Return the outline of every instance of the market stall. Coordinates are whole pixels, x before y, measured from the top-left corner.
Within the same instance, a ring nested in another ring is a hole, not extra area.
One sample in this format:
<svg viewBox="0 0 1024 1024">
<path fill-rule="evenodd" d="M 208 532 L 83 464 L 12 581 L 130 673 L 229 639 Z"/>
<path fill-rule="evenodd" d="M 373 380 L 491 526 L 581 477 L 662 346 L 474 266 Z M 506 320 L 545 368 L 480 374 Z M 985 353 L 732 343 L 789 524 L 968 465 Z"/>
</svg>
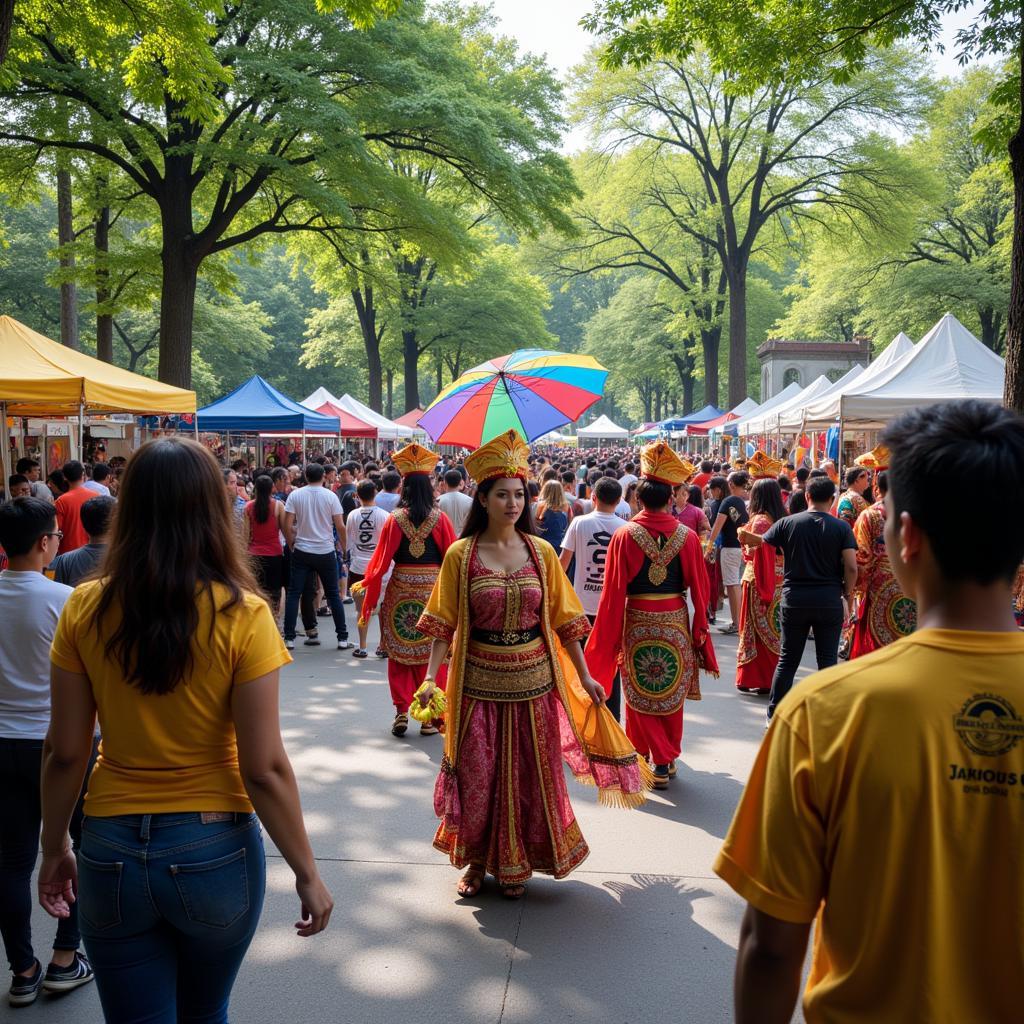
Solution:
<svg viewBox="0 0 1024 1024">
<path fill-rule="evenodd" d="M 193 391 L 173 387 L 104 362 L 55 342 L 9 316 L 0 316 L 0 443 L 5 484 L 11 472 L 11 453 L 8 417 L 29 417 L 46 420 L 64 418 L 67 425 L 66 444 L 68 457 L 81 455 L 87 416 L 109 413 L 195 413 L 196 397 Z"/>
</svg>

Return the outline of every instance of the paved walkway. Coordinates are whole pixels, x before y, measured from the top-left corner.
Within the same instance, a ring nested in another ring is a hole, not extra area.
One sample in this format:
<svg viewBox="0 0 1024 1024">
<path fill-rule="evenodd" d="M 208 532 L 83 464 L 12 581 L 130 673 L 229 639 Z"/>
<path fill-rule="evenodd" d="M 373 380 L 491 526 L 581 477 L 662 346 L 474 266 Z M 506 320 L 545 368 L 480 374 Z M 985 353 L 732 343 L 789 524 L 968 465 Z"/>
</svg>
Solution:
<svg viewBox="0 0 1024 1024">
<path fill-rule="evenodd" d="M 268 889 L 262 922 L 233 992 L 232 1021 L 253 1023 L 328 1022 L 339 1024 L 550 1024 L 557 1021 L 645 1024 L 674 1020 L 711 1024 L 731 1020 L 731 983 L 742 903 L 710 870 L 763 732 L 765 699 L 743 696 L 734 689 L 735 639 L 714 635 L 723 678 L 702 678 L 703 702 L 687 702 L 682 761 L 671 790 L 653 795 L 642 810 L 627 812 L 598 807 L 594 791 L 570 781 L 570 792 L 592 855 L 576 873 L 560 882 L 537 876 L 521 903 L 505 901 L 491 883 L 474 902 L 455 898 L 457 872 L 430 846 L 435 826 L 431 794 L 442 751 L 442 737 L 393 739 L 384 661 L 354 661 L 348 652 L 300 647 L 282 675 L 282 728 L 301 788 L 306 822 L 325 879 L 337 905 L 328 932 L 306 941 L 293 935 L 298 908 L 290 872 L 268 843 Z M 43 1024 L 102 1024 L 95 985 L 57 1000 L 44 996 L 32 1007 L 14 1012 L 2 1001 L 0 1019 Z M 53 934 L 52 923 L 37 906 L 34 927 L 39 953 Z"/>
</svg>

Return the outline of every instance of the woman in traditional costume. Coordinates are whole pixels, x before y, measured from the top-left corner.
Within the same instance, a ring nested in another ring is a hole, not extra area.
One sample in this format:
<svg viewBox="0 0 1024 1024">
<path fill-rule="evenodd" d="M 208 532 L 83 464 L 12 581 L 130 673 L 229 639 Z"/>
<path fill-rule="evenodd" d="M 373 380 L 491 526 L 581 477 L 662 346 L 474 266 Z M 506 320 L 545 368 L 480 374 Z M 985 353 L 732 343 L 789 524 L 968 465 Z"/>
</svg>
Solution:
<svg viewBox="0 0 1024 1024">
<path fill-rule="evenodd" d="M 744 547 L 745 564 L 742 585 L 736 684 L 738 690 L 763 695 L 769 694 L 780 651 L 780 634 L 779 609 L 783 579 L 784 555 L 768 543 L 754 547 Z M 749 508 L 750 520 L 746 528 L 750 533 L 763 535 L 772 524 L 786 515 L 780 486 L 772 471 L 774 461 L 765 455 L 765 463 L 754 470 L 760 478 L 754 481 Z"/>
<path fill-rule="evenodd" d="M 565 878 L 589 853 L 569 800 L 562 767 L 563 757 L 579 780 L 598 786 L 602 802 L 634 807 L 643 801 L 651 776 L 604 705 L 604 690 L 590 677 L 580 643 L 591 627 L 552 547 L 534 535 L 527 489 L 528 449 L 516 431 L 508 431 L 467 457 L 464 466 L 479 486 L 461 539 L 451 546 L 418 629 L 434 638 L 426 684 L 417 697 L 425 705 L 434 698 L 434 679 L 449 653 L 445 754 L 435 789 L 434 806 L 440 821 L 433 843 L 457 867 L 467 869 L 457 886 L 461 897 L 477 895 L 486 872 L 494 876 L 507 898 L 521 898 L 526 881 L 536 872 Z"/>
<path fill-rule="evenodd" d="M 667 444 L 658 441 L 641 449 L 642 480 L 636 493 L 643 510 L 612 537 L 607 553 L 605 582 L 594 627 L 586 646 L 587 662 L 596 680 L 608 688 L 620 664 L 626 706 L 626 734 L 633 745 L 654 764 L 655 788 L 667 788 L 681 750 L 684 699 L 700 700 L 699 670 L 718 675 L 718 667 L 707 625 L 707 575 L 697 534 L 681 524 L 667 510 L 674 486 L 686 479 L 688 468 Z M 694 611 L 691 625 L 685 593 L 689 591 Z"/>
<path fill-rule="evenodd" d="M 430 653 L 430 638 L 419 631 L 417 624 L 437 579 L 444 556 L 455 538 L 450 520 L 435 506 L 431 475 L 439 456 L 414 442 L 393 454 L 392 461 L 403 479 L 399 503 L 384 526 L 364 578 L 352 590 L 364 594 L 359 623 L 364 626 L 376 610 L 386 576 L 391 572 L 380 614 L 381 642 L 388 659 L 388 680 L 395 711 L 391 734 L 403 737 L 408 729 L 408 711 L 415 693 L 424 680 Z M 420 735 L 432 735 L 438 732 L 438 724 L 428 720 L 421 725 Z M 443 689 L 444 675 L 443 670 L 438 681 Z"/>
<path fill-rule="evenodd" d="M 854 534 L 857 544 L 858 575 L 855 590 L 857 609 L 850 650 L 851 659 L 867 654 L 909 634 L 916 628 L 916 603 L 904 594 L 892 570 L 885 544 L 884 533 L 886 513 L 883 499 L 887 491 L 888 450 L 882 445 L 855 461 L 876 470 L 876 484 L 880 493 L 880 500 L 862 512 L 856 520 Z"/>
</svg>

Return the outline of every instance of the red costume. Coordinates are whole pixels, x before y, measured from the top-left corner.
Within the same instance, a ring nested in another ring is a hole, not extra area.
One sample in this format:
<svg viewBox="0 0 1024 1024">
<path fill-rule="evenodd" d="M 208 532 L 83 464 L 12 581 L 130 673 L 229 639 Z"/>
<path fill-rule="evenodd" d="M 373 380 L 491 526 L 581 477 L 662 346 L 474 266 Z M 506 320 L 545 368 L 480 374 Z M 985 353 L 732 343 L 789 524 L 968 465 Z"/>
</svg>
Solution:
<svg viewBox="0 0 1024 1024">
<path fill-rule="evenodd" d="M 743 550 L 746 563 L 742 583 L 736 685 L 739 690 L 769 690 L 780 653 L 780 622 L 779 609 L 783 576 L 784 556 L 769 544 Z M 752 517 L 747 529 L 759 535 L 764 534 L 772 524 L 771 517 L 759 513 Z"/>
<path fill-rule="evenodd" d="M 904 594 L 892 571 L 884 540 L 885 514 L 884 503 L 880 501 L 860 513 L 853 528 L 857 546 L 858 575 L 855 592 L 859 600 L 859 610 L 852 637 L 850 655 L 851 659 L 871 652 L 913 632 L 916 627 L 916 603 Z"/>
<path fill-rule="evenodd" d="M 419 527 L 414 527 L 405 508 L 395 510 L 385 525 L 361 586 L 364 593 L 361 621 L 368 621 L 379 601 L 384 578 L 394 565 L 392 576 L 386 588 L 380 615 L 381 641 L 388 658 L 388 677 L 392 700 L 398 713 L 408 713 L 415 692 L 424 681 L 430 652 L 431 638 L 420 631 L 417 625 L 432 591 L 445 554 L 455 539 L 453 527 L 448 517 L 435 508 Z M 443 668 L 436 683 L 443 688 L 445 673 Z"/>
<path fill-rule="evenodd" d="M 626 705 L 626 733 L 631 743 L 657 765 L 671 764 L 681 752 L 684 699 L 700 699 L 699 670 L 718 675 L 718 666 L 707 625 L 707 574 L 697 534 L 680 525 L 670 513 L 642 511 L 622 530 L 613 535 L 608 550 L 604 586 L 593 631 L 585 647 L 590 674 L 608 690 L 620 665 Z M 685 595 L 688 588 L 695 609 L 691 626 Z"/>
</svg>

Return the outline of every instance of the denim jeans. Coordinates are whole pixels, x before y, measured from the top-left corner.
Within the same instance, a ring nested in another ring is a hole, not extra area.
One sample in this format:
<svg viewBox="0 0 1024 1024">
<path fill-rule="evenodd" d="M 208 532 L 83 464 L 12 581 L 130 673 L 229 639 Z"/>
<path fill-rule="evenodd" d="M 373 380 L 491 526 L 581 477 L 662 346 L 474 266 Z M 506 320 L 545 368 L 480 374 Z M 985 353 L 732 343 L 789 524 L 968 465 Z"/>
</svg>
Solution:
<svg viewBox="0 0 1024 1024">
<path fill-rule="evenodd" d="M 0 931 L 12 972 L 17 973 L 32 967 L 35 960 L 31 934 L 31 918 L 34 901 L 31 880 L 38 856 L 41 820 L 40 782 L 43 740 L 2 738 L 0 742 Z M 69 917 L 58 920 L 53 949 L 62 951 L 77 950 L 80 942 L 77 906 L 73 903 Z M 80 796 L 71 820 L 70 831 L 73 848 L 78 849 L 82 820 L 82 800 Z M 86 780 L 92 766 L 90 762 Z"/>
<path fill-rule="evenodd" d="M 78 857 L 80 921 L 86 949 L 94 967 L 106 1024 L 225 1024 L 232 985 L 257 927 L 264 897 L 266 872 L 262 835 L 255 815 L 240 813 L 177 813 L 85 818 Z"/>
<path fill-rule="evenodd" d="M 838 660 L 838 650 L 843 624 L 843 613 L 841 605 L 834 607 L 794 608 L 783 605 L 780 609 L 781 629 L 781 643 L 779 660 L 773 677 L 767 715 L 771 719 L 778 704 L 790 690 L 803 655 L 809 632 L 813 628 L 817 666 L 819 670 L 836 665 Z"/>
<path fill-rule="evenodd" d="M 339 573 L 336 552 L 316 554 L 296 549 L 291 552 L 290 575 L 285 607 L 284 634 L 286 640 L 294 640 L 300 596 L 311 573 L 319 576 L 327 602 L 330 607 L 339 641 L 347 641 L 348 635 L 344 609 L 339 592 Z"/>
</svg>

